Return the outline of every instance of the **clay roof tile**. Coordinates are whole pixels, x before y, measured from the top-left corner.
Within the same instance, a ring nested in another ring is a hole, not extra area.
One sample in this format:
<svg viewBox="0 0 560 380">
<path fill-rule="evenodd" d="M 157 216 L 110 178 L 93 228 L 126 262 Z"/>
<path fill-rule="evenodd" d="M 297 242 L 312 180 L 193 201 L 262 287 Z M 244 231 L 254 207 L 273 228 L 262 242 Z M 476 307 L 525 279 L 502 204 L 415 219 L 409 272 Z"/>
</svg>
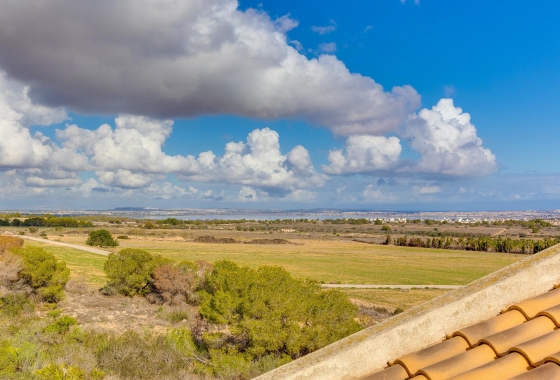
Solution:
<svg viewBox="0 0 560 380">
<path fill-rule="evenodd" d="M 448 380 L 479 380 L 483 379 L 502 380 L 506 380 L 512 377 L 520 375 L 528 371 L 531 367 L 523 355 L 516 353 L 512 353 L 503 357 L 493 361 L 487 364 L 451 378 Z"/>
<path fill-rule="evenodd" d="M 379 372 L 361 378 L 360 380 L 403 380 L 408 379 L 409 375 L 405 369 L 401 365 L 397 364 L 383 370 Z"/>
<path fill-rule="evenodd" d="M 463 337 L 457 336 L 421 350 L 407 355 L 396 360 L 391 364 L 401 364 L 408 372 L 410 376 L 414 375 L 419 369 L 441 361 L 466 351 L 469 347 L 468 342 Z"/>
<path fill-rule="evenodd" d="M 556 380 L 560 379 L 560 366 L 554 363 L 547 363 L 537 368 L 524 373 L 524 374 L 519 375 L 512 378 L 509 380 Z"/>
<path fill-rule="evenodd" d="M 418 374 L 422 374 L 431 380 L 445 380 L 451 377 L 492 362 L 496 356 L 494 351 L 488 345 L 481 345 L 465 352 L 424 368 L 417 372 Z"/>
<path fill-rule="evenodd" d="M 522 324 L 498 333 L 489 336 L 480 340 L 478 344 L 487 344 L 492 347 L 498 356 L 502 356 L 506 354 L 510 348 L 520 344 L 544 335 L 553 331 L 556 325 L 547 317 L 539 317 Z"/>
<path fill-rule="evenodd" d="M 532 319 L 540 312 L 544 310 L 555 306 L 560 304 L 560 288 L 557 288 L 536 297 L 531 298 L 514 305 L 510 306 L 507 310 L 518 310 L 522 312 L 528 319 Z"/>
<path fill-rule="evenodd" d="M 558 305 L 551 308 L 545 310 L 538 313 L 537 316 L 544 316 L 549 317 L 559 328 L 560 326 L 560 305 Z"/>
<path fill-rule="evenodd" d="M 526 321 L 525 317 L 519 310 L 513 310 L 504 313 L 497 316 L 457 331 L 452 334 L 452 336 L 461 336 L 467 340 L 471 347 L 475 346 L 481 339 L 490 335 L 498 333 L 521 324 Z"/>
<path fill-rule="evenodd" d="M 542 363 L 548 356 L 560 351 L 560 330 L 555 330 L 555 331 L 518 345 L 509 350 L 509 352 L 517 352 L 525 356 L 531 365 L 535 367 Z"/>
</svg>

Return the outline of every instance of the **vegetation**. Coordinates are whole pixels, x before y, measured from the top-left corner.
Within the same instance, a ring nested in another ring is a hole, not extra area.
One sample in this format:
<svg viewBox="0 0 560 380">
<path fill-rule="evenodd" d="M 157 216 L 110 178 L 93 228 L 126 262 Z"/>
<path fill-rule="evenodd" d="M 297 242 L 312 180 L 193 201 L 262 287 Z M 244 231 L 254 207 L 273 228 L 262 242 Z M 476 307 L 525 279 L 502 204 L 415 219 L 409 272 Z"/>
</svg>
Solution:
<svg viewBox="0 0 560 380">
<path fill-rule="evenodd" d="M 93 227 L 93 224 L 89 221 L 80 220 L 70 217 L 55 217 L 51 215 L 43 217 L 31 216 L 23 220 L 23 221 L 17 218 L 12 219 L 11 222 L 8 218 L 0 219 L 0 226 L 5 226 L 48 227 L 71 227 L 76 228 Z"/>
<path fill-rule="evenodd" d="M 24 240 L 20 238 L 16 237 L 6 236 L 0 236 L 0 255 L 5 252 L 9 251 L 13 248 L 19 248 L 23 247 L 24 243 Z"/>
<path fill-rule="evenodd" d="M 537 240 L 521 239 L 481 237 L 457 238 L 448 237 L 425 239 L 418 237 L 411 237 L 405 236 L 392 239 L 389 234 L 385 244 L 390 244 L 391 240 L 395 246 L 401 246 L 446 249 L 454 249 L 476 251 L 487 252 L 491 251 L 505 253 L 534 254 L 560 243 L 560 238 L 547 238 L 543 240 Z"/>
<path fill-rule="evenodd" d="M 90 232 L 87 241 L 86 239 L 86 244 L 91 246 L 110 247 L 118 246 L 119 245 L 118 241 L 114 239 L 109 231 L 102 229 L 103 230 L 98 230 Z"/>
<path fill-rule="evenodd" d="M 214 268 L 204 261 L 174 264 L 169 260 L 138 249 L 125 249 L 116 254 L 110 254 L 104 266 L 108 281 L 104 291 L 108 295 L 118 292 L 127 296 L 139 295 L 146 296 L 149 301 L 174 305 L 200 305 L 199 317 L 193 327 L 192 334 L 184 332 L 181 347 L 198 362 L 197 368 L 204 373 L 226 378 L 247 378 L 313 351 L 359 330 L 361 326 L 355 322 L 357 310 L 342 293 L 335 291 L 323 292 L 316 283 L 294 279 L 283 269 L 276 267 L 262 267 L 257 270 L 239 266 L 229 261 L 219 261 Z M 179 311 L 169 315 L 172 322 L 179 322 L 187 317 L 186 313 Z"/>
<path fill-rule="evenodd" d="M 361 329 L 354 319 L 357 315 L 357 310 L 342 293 L 335 291 L 323 292 L 317 284 L 311 282 L 293 279 L 284 269 L 277 267 L 262 267 L 256 270 L 239 266 L 229 261 L 221 261 L 216 264 L 214 270 L 208 278 L 200 311 L 202 318 L 212 324 L 228 326 L 227 330 L 215 332 L 205 331 L 197 337 L 200 344 L 207 348 L 212 356 L 225 357 L 242 362 L 260 360 L 272 355 L 276 360 L 284 361 L 297 358 L 342 338 Z"/>
<path fill-rule="evenodd" d="M 111 253 L 104 265 L 104 270 L 108 278 L 108 282 L 104 291 L 108 294 L 115 292 L 128 296 L 141 295 L 146 295 L 153 291 L 154 281 L 154 269 L 161 266 L 171 263 L 171 260 L 162 257 L 158 255 L 153 256 L 148 252 L 137 249 L 125 249 L 116 254 Z"/>
<path fill-rule="evenodd" d="M 4 285 L 12 289 L 22 290 L 37 297 L 42 301 L 49 302 L 57 302 L 63 298 L 63 290 L 69 278 L 69 271 L 66 267 L 65 263 L 56 259 L 53 255 L 40 248 L 32 247 L 27 247 L 23 248 L 15 248 L 11 250 L 16 257 L 14 257 L 9 253 L 3 254 L 2 261 L 6 263 L 6 267 L 10 266 L 14 272 L 10 276 L 11 280 L 7 280 Z M 22 258 L 20 265 L 14 265 L 18 258 Z"/>
</svg>

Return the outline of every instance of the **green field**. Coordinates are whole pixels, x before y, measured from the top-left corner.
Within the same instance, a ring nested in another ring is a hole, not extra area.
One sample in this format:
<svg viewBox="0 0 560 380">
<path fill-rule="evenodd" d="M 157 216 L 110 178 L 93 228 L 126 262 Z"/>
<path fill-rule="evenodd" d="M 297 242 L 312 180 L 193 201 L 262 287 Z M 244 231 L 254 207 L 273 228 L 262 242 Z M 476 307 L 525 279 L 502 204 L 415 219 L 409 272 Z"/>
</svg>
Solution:
<svg viewBox="0 0 560 380">
<path fill-rule="evenodd" d="M 36 246 L 41 247 L 54 255 L 59 259 L 65 261 L 71 272 L 71 277 L 76 278 L 83 279 L 84 281 L 96 286 L 101 286 L 106 283 L 105 275 L 103 271 L 103 265 L 107 257 L 70 248 L 35 242 L 26 241 L 26 246 Z"/>
<path fill-rule="evenodd" d="M 177 261 L 186 260 L 205 260 L 212 262 L 225 259 L 254 268 L 264 265 L 275 265 L 283 267 L 296 277 L 307 278 L 327 283 L 376 284 L 463 285 L 526 257 L 518 255 L 449 250 L 372 245 L 348 241 L 303 240 L 291 245 L 210 244 L 186 242 L 147 240 L 120 240 L 121 248 L 135 248 L 144 249 L 154 254 L 159 254 Z M 62 247 L 49 246 L 47 249 L 61 259 L 65 260 L 73 271 L 85 276 L 92 282 L 98 283 L 103 278 L 102 267 L 105 257 Z M 78 237 L 72 237 L 61 241 L 78 243 Z"/>
<path fill-rule="evenodd" d="M 439 296 L 448 292 L 450 290 L 434 289 L 412 289 L 408 290 L 386 289 L 343 289 L 342 292 L 350 298 L 353 298 L 368 301 L 377 305 L 404 309 L 405 310 L 416 305 L 423 303 L 431 299 Z"/>
</svg>

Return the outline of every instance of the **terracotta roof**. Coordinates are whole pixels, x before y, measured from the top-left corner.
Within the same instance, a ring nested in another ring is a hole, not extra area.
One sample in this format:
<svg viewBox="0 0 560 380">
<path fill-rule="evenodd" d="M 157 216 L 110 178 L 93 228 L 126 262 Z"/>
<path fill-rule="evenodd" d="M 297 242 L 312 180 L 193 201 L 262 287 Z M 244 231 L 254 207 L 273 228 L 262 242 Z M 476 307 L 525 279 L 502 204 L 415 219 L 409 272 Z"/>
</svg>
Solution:
<svg viewBox="0 0 560 380">
<path fill-rule="evenodd" d="M 445 379 L 462 380 L 489 379 L 497 380 L 504 379 L 526 380 L 535 379 L 544 380 L 560 378 L 560 288 L 555 288 L 545 293 L 510 306 L 499 315 L 453 332 L 443 341 L 418 351 L 408 354 L 389 362 L 389 367 L 373 374 L 361 378 L 361 380 L 441 380 Z"/>
</svg>

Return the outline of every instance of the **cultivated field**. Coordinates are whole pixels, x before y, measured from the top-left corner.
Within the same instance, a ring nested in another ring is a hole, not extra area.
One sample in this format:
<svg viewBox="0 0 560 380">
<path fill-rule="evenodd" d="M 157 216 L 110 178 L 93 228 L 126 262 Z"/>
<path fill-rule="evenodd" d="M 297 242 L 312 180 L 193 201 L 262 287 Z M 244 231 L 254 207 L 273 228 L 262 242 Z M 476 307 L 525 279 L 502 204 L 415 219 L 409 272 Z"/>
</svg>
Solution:
<svg viewBox="0 0 560 380">
<path fill-rule="evenodd" d="M 525 256 L 499 253 L 486 253 L 454 250 L 428 249 L 375 245 L 349 241 L 300 240 L 290 239 L 293 244 L 273 245 L 231 244 L 214 244 L 167 240 L 131 240 L 120 240 L 120 246 L 112 250 L 127 248 L 138 248 L 179 261 L 186 260 L 205 260 L 211 262 L 225 259 L 254 268 L 264 265 L 275 265 L 285 267 L 294 277 L 307 278 L 326 283 L 369 284 L 449 285 L 463 285 L 519 260 Z M 60 247 L 51 251 L 78 269 L 84 268 L 85 272 L 93 271 L 92 277 L 98 277 L 104 258 L 91 254 L 75 252 L 78 257 L 71 257 L 70 250 Z M 74 243 L 84 243 L 86 236 L 69 235 L 50 239 Z"/>
</svg>

